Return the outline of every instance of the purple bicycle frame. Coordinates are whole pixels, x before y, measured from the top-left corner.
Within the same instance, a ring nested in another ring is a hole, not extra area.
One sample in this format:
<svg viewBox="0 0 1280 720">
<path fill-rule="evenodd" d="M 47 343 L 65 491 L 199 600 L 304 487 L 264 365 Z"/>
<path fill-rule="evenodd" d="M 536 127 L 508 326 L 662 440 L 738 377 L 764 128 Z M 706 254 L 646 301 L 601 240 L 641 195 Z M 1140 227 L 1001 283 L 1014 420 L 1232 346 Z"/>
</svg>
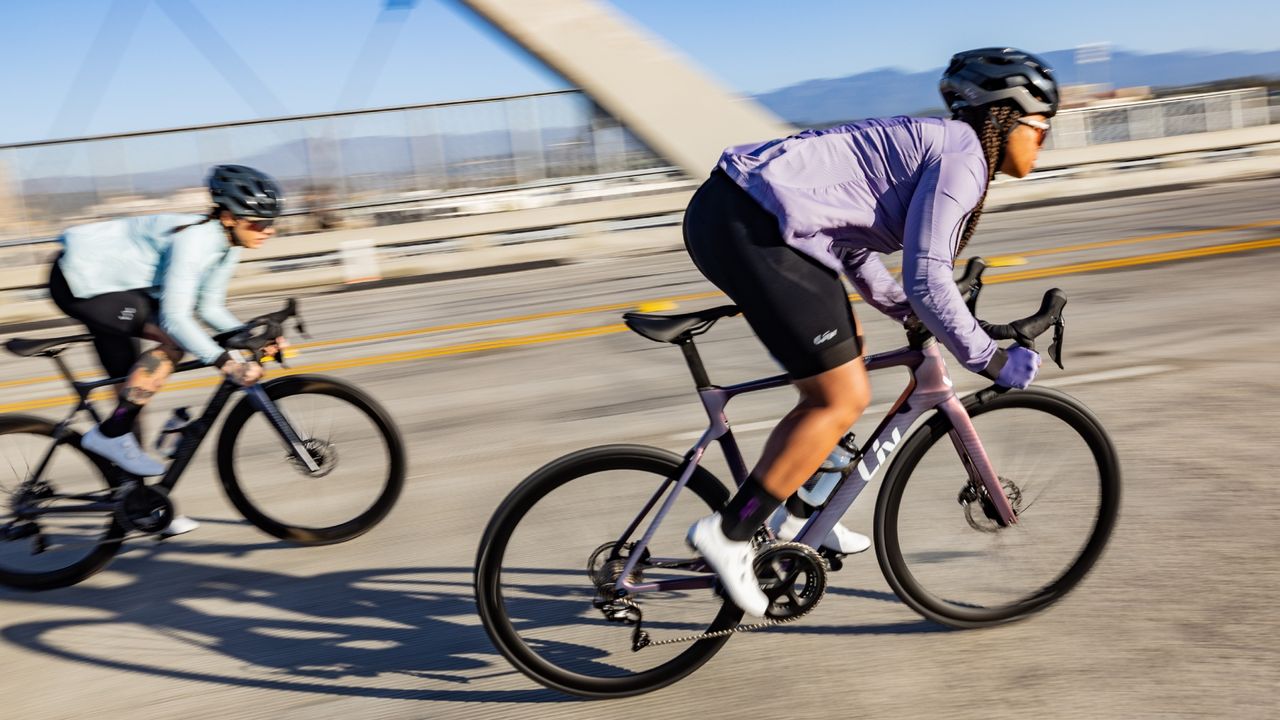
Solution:
<svg viewBox="0 0 1280 720">
<path fill-rule="evenodd" d="M 929 339 L 920 350 L 905 348 L 866 357 L 865 363 L 869 372 L 895 366 L 906 366 L 912 373 L 907 387 L 866 444 L 862 445 L 860 463 L 839 482 L 825 503 L 810 518 L 795 540 L 816 548 L 903 442 L 905 432 L 924 414 L 937 408 L 952 422 L 951 439 L 971 479 L 982 482 L 1004 525 L 1018 521 L 967 413 L 954 389 L 936 340 Z M 724 411 L 729 401 L 737 395 L 790 385 L 790 377 L 784 374 L 730 386 L 701 388 L 698 392 L 711 424 L 687 454 L 680 475 L 672 488 L 670 480 L 662 484 L 619 540 L 619 546 L 630 536 L 670 486 L 670 492 L 644 534 L 631 552 L 616 587 L 621 594 L 710 587 L 715 577 L 711 575 L 637 583 L 628 581 L 657 529 L 712 442 L 719 441 L 737 485 L 741 485 L 749 473 Z"/>
</svg>

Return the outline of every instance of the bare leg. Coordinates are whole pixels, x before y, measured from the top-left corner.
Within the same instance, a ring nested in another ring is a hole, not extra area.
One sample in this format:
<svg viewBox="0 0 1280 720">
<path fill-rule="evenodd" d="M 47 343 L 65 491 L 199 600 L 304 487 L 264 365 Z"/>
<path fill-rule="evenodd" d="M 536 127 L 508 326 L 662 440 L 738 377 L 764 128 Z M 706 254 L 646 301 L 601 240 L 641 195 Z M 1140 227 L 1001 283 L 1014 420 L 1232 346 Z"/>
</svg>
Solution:
<svg viewBox="0 0 1280 720">
<path fill-rule="evenodd" d="M 159 341 L 160 345 L 144 352 L 134 366 L 119 393 L 120 401 L 114 413 L 101 425 L 102 433 L 108 437 L 117 437 L 131 430 L 141 410 L 162 387 L 183 354 L 182 349 L 158 327 L 148 324 L 146 328 L 146 337 Z"/>
<path fill-rule="evenodd" d="M 858 419 L 869 404 L 871 393 L 869 378 L 863 361 L 860 357 L 844 365 L 794 383 L 801 395 L 799 402 L 782 420 L 768 438 L 761 458 L 752 473 L 770 495 L 779 500 L 784 500 L 797 490 L 817 469 L 840 438 Z"/>
<path fill-rule="evenodd" d="M 859 357 L 838 367 L 793 383 L 801 395 L 799 402 L 774 429 L 766 443 L 761 459 L 721 513 L 723 537 L 739 542 L 746 541 L 769 516 L 814 473 L 842 435 L 858 419 L 870 401 L 870 384 L 863 359 Z"/>
</svg>

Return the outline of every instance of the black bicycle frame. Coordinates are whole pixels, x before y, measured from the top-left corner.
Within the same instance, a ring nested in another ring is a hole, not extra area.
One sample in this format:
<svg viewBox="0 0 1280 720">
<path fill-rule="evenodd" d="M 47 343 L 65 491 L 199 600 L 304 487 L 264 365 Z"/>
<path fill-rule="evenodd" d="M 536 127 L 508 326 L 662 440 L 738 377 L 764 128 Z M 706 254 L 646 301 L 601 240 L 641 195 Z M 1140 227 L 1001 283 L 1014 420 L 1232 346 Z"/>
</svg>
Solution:
<svg viewBox="0 0 1280 720">
<path fill-rule="evenodd" d="M 171 492 L 233 394 L 242 389 L 257 408 L 261 411 L 289 449 L 294 458 L 311 472 L 318 470 L 318 465 L 304 446 L 289 420 L 259 384 L 243 388 L 224 378 L 219 385 L 200 416 L 188 424 L 181 432 L 182 438 L 164 475 L 157 485 Z M 128 378 L 121 377 L 85 382 L 76 381 L 70 370 L 57 351 L 49 355 L 80 398 L 76 405 L 66 417 L 55 426 L 54 441 L 41 460 L 32 476 L 33 482 L 42 477 L 56 449 L 68 436 L 66 431 L 75 415 L 85 410 L 99 425 L 103 420 L 90 399 L 92 392 L 100 388 L 124 383 Z M 113 510 L 116 502 L 101 502 L 100 493 L 59 496 L 64 498 L 89 500 L 85 504 L 31 509 L 20 513 L 26 519 L 51 514 L 78 513 L 93 513 Z M 188 361 L 177 365 L 172 374 L 209 367 L 200 361 Z"/>
</svg>

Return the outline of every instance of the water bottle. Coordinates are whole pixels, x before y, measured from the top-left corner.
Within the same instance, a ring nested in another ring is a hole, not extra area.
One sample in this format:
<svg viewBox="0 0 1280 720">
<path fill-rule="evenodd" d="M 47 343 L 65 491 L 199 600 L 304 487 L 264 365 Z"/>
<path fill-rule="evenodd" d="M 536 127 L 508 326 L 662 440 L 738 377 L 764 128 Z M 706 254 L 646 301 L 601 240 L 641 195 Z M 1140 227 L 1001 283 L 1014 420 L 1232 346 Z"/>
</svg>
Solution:
<svg viewBox="0 0 1280 720">
<path fill-rule="evenodd" d="M 168 458 L 173 458 L 180 444 L 185 428 L 192 422 L 187 407 L 180 407 L 175 409 L 170 417 L 166 422 L 156 440 L 155 446 L 162 455 Z"/>
<path fill-rule="evenodd" d="M 835 487 L 846 475 L 858 458 L 859 452 L 854 434 L 848 433 L 840 440 L 814 475 L 808 479 L 798 493 L 801 499 L 811 507 L 817 507 L 825 502 Z"/>
</svg>

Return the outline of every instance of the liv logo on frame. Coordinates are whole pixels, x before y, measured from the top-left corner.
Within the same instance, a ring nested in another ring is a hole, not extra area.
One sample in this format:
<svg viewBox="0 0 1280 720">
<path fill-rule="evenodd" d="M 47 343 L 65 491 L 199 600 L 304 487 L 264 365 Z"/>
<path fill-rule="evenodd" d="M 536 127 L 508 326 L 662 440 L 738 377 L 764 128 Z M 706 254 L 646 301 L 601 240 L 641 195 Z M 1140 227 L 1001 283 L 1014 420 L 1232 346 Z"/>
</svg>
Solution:
<svg viewBox="0 0 1280 720">
<path fill-rule="evenodd" d="M 878 440 L 873 443 L 872 450 L 872 455 L 864 457 L 858 466 L 858 471 L 862 479 L 869 482 L 885 459 L 901 441 L 901 434 L 899 428 L 893 428 L 891 438 L 882 443 Z M 875 464 L 869 467 L 868 462 L 874 459 Z"/>
</svg>

